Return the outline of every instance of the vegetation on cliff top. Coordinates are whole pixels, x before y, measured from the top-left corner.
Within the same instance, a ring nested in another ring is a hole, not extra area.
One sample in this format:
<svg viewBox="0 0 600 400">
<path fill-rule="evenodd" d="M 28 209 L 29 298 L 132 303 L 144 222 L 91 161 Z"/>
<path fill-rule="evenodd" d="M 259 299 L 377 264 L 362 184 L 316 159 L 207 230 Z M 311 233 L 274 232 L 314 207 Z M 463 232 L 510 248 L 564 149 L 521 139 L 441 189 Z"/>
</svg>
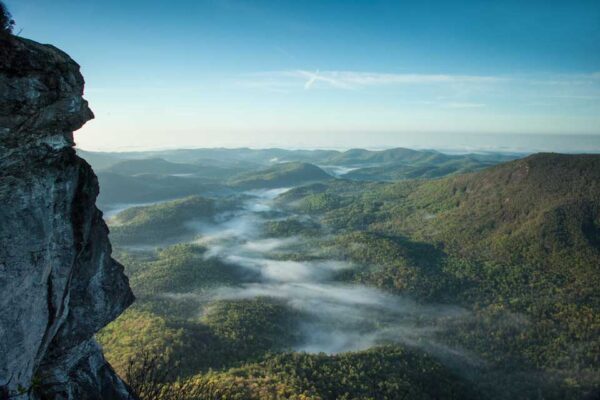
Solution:
<svg viewBox="0 0 600 400">
<path fill-rule="evenodd" d="M 12 33 L 15 22 L 12 18 L 12 16 L 3 2 L 0 1 L 0 35 L 8 35 Z"/>
</svg>

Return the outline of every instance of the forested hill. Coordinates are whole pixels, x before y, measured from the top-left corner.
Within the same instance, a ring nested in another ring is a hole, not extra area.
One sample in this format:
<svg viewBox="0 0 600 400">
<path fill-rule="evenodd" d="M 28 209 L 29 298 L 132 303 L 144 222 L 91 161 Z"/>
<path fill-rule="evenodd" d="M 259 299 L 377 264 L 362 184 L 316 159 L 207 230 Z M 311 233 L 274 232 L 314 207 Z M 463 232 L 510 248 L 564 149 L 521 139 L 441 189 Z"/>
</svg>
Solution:
<svg viewBox="0 0 600 400">
<path fill-rule="evenodd" d="M 311 182 L 324 181 L 332 179 L 326 172 L 313 164 L 301 162 L 290 162 L 288 163 L 281 163 L 263 170 L 242 175 L 230 181 L 231 186 L 245 189 L 274 188 L 287 187 Z"/>
<path fill-rule="evenodd" d="M 378 265 L 355 274 L 354 279 L 392 291 L 422 298 L 461 304 L 472 309 L 477 318 L 461 328 L 455 339 L 491 362 L 500 364 L 508 370 L 541 369 L 572 385 L 590 388 L 600 384 L 597 367 L 600 363 L 600 196 L 600 155 L 537 154 L 478 172 L 434 180 L 404 181 L 388 184 L 354 183 L 349 191 L 348 182 L 339 181 L 297 189 L 284 194 L 280 200 L 314 214 L 331 229 L 339 233 L 338 242 L 355 262 Z"/>
<path fill-rule="evenodd" d="M 539 154 L 491 168 L 485 171 L 425 183 L 407 197 L 414 207 L 428 214 L 414 213 L 412 218 L 427 217 L 427 223 L 420 223 L 421 233 L 426 237 L 442 241 L 461 254 L 482 259 L 500 259 L 514 263 L 526 262 L 536 264 L 542 263 L 570 270 L 576 267 L 579 257 L 591 261 L 598 253 L 600 241 L 600 155 L 578 155 Z"/>
<path fill-rule="evenodd" d="M 516 290 L 519 285 L 533 285 L 532 289 L 546 290 L 550 297 L 550 280 L 559 285 L 561 294 L 571 293 L 573 298 L 586 299 L 583 295 L 597 293 L 589 284 L 593 281 L 599 283 L 600 271 L 600 155 L 535 154 L 526 158 L 505 163 L 480 172 L 427 181 L 410 181 L 384 185 L 366 184 L 358 200 L 354 191 L 349 194 L 339 185 L 318 188 L 320 193 L 308 196 L 310 200 L 336 198 L 335 207 L 328 207 L 325 220 L 339 228 L 350 230 L 356 229 L 410 237 L 416 240 L 433 244 L 455 256 L 479 262 L 494 262 L 513 266 L 512 269 L 499 270 L 489 276 L 481 276 L 481 271 L 460 271 L 462 275 L 474 274 L 471 278 L 481 284 L 487 279 L 518 274 L 509 290 Z M 501 290 L 490 285 L 491 290 Z M 286 196 L 295 196 L 293 191 Z"/>
<path fill-rule="evenodd" d="M 491 291 L 506 296 L 520 289 L 543 292 L 547 299 L 564 295 L 580 303 L 589 301 L 598 305 L 597 292 L 591 283 L 600 284 L 600 155 L 589 155 L 539 154 L 500 165 L 481 172 L 422 183 L 390 208 L 390 218 L 380 223 L 385 230 L 402 231 L 422 240 L 443 245 L 446 252 L 480 262 L 495 262 L 511 267 L 501 268 L 488 276 L 482 271 L 471 271 L 473 280 L 489 286 Z M 507 281 L 504 289 L 496 285 L 499 276 Z M 510 299 L 514 305 L 520 302 Z"/>
<path fill-rule="evenodd" d="M 443 157 L 443 154 L 432 151 L 421 151 L 404 148 L 396 148 L 379 151 L 372 151 L 364 149 L 352 149 L 338 153 L 329 158 L 327 161 L 334 164 L 346 164 L 353 165 L 367 163 L 386 163 L 402 161 L 403 162 L 409 162 L 422 159 L 426 157 L 430 157 L 438 155 Z"/>
</svg>

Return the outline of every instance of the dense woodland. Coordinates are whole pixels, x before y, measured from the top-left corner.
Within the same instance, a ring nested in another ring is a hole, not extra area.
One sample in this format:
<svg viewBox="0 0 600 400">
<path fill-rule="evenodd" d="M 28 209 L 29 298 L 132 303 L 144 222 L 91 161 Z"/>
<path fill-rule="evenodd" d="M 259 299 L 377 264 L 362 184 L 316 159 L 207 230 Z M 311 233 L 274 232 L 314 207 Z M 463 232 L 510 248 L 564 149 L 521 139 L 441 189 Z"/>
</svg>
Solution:
<svg viewBox="0 0 600 400">
<path fill-rule="evenodd" d="M 257 295 L 251 298 L 219 299 L 219 288 L 244 288 L 261 281 L 260 272 L 238 265 L 235 258 L 218 256 L 207 232 L 190 230 L 190 222 L 218 223 L 220 216 L 246 209 L 245 194 L 196 197 L 125 210 L 109 222 L 117 257 L 125 266 L 138 299 L 132 308 L 98 335 L 108 359 L 122 376 L 131 374 L 137 356 L 144 351 L 162 355 L 158 363 L 178 372 L 164 379 L 166 386 L 184 388 L 182 398 L 283 399 L 400 399 L 404 398 L 577 399 L 596 394 L 600 384 L 600 232 L 600 156 L 539 154 L 493 166 L 479 172 L 453 175 L 439 179 L 403 179 L 392 182 L 341 178 L 281 186 L 298 186 L 274 198 L 272 210 L 258 210 L 261 240 L 281 240 L 290 245 L 267 253 L 270 260 L 308 263 L 334 259 L 352 267 L 336 270 L 329 279 L 338 285 L 357 285 L 380 289 L 383 293 L 411 298 L 418 304 L 454 306 L 462 310 L 459 317 L 435 319 L 423 341 L 381 341 L 369 349 L 332 354 L 300 352 L 306 322 L 313 318 L 279 297 Z M 346 155 L 352 160 L 372 156 L 357 152 Z M 258 175 L 261 179 L 274 173 L 274 166 Z M 374 323 L 387 327 L 386 319 Z"/>
</svg>

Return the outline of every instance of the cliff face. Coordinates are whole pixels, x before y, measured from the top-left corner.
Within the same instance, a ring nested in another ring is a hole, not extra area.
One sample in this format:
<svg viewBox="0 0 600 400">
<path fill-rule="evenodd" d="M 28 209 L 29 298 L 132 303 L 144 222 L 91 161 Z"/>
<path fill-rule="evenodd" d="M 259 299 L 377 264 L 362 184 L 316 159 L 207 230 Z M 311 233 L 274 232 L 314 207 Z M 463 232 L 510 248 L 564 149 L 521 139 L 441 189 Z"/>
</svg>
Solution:
<svg viewBox="0 0 600 400">
<path fill-rule="evenodd" d="M 118 316 L 134 299 L 122 266 L 112 259 L 107 227 L 94 203 L 98 192 L 98 182 L 90 166 L 76 155 L 73 147 L 73 132 L 94 116 L 82 96 L 84 83 L 77 64 L 67 55 L 54 47 L 19 38 L 0 38 L 0 398 L 39 399 L 120 399 L 131 398 L 128 390 L 104 359 L 101 350 L 93 338 L 94 333 Z"/>
</svg>

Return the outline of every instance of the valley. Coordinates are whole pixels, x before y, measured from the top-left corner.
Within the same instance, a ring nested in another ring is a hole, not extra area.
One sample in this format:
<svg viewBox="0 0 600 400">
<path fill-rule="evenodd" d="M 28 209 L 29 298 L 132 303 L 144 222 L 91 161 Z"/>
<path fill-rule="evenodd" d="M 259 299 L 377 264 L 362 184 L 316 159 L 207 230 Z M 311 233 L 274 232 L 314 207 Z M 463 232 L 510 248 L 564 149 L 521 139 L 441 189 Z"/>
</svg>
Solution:
<svg viewBox="0 0 600 400">
<path fill-rule="evenodd" d="M 209 172 L 175 165 L 183 159 L 155 163 L 152 158 L 115 163 L 109 169 L 120 178 L 137 179 L 147 192 L 147 201 L 123 206 L 121 198 L 99 197 L 106 210 L 116 258 L 124 264 L 137 300 L 133 307 L 97 335 L 109 361 L 126 380 L 143 352 L 163 355 L 156 362 L 175 373 L 169 379 L 186 381 L 186 390 L 237 398 L 378 398 L 461 398 L 531 398 L 540 392 L 547 398 L 577 398 L 598 384 L 598 333 L 596 285 L 598 281 L 598 156 L 536 155 L 502 164 L 508 155 L 453 155 L 467 164 L 483 158 L 478 170 L 495 163 L 500 165 L 470 175 L 451 171 L 448 178 L 433 179 L 426 174 L 418 179 L 350 179 L 357 165 L 374 165 L 385 172 L 417 166 L 429 172 L 444 155 L 421 155 L 408 151 L 337 154 L 295 154 L 299 160 L 283 161 L 269 153 L 258 156 L 252 151 L 220 150 L 220 167 L 227 175 L 214 180 Z M 574 174 L 573 179 L 551 179 L 553 187 L 539 186 L 555 173 Z M 571 211 L 576 225 L 561 225 L 560 214 Z M 110 175 L 99 173 L 101 187 L 114 185 Z M 347 380 L 331 375 L 349 368 Z M 426 384 L 432 379 L 447 382 L 443 386 Z M 491 191 L 486 184 L 490 182 L 504 182 Z M 572 209 L 573 202 L 586 205 L 587 209 Z M 407 369 L 433 373 L 409 375 Z M 359 377 L 371 370 L 378 378 Z M 245 162 L 244 171 L 230 172 Z M 406 363 L 404 370 L 390 366 Z M 220 190 L 204 190 L 207 184 Z M 186 170 L 190 175 L 172 176 Z"/>
</svg>

